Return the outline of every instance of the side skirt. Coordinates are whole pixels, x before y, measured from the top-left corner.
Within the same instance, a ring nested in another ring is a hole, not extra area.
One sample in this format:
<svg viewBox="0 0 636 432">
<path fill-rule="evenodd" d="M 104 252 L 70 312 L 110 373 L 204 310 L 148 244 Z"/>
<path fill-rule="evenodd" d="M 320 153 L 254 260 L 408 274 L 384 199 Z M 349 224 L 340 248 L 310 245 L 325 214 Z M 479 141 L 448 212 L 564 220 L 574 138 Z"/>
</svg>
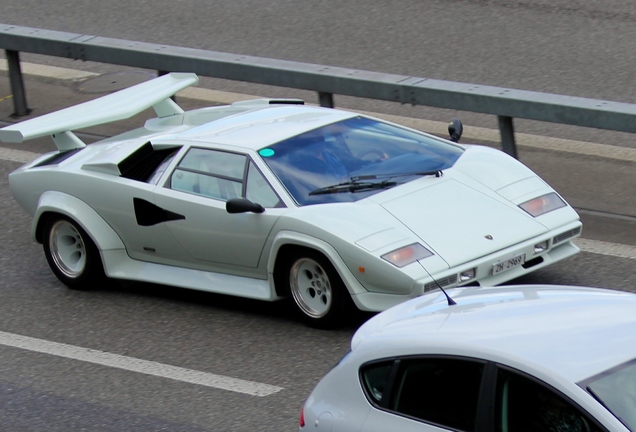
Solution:
<svg viewBox="0 0 636 432">
<path fill-rule="evenodd" d="M 171 266 L 134 260 L 129 257 L 124 249 L 112 250 L 101 251 L 103 263 L 107 276 L 113 278 L 140 281 L 216 293 L 269 301 L 277 300 L 281 298 L 277 296 L 273 287 L 269 280 L 257 279 Z"/>
</svg>

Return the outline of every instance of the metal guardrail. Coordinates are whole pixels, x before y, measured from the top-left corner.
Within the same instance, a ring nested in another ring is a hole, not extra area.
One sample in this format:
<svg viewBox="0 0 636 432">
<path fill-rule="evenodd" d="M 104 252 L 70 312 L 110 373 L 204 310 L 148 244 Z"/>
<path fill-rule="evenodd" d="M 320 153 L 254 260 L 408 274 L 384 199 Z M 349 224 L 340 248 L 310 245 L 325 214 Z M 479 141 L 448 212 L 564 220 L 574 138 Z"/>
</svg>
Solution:
<svg viewBox="0 0 636 432">
<path fill-rule="evenodd" d="M 19 55 L 24 52 L 155 70 L 160 72 L 193 72 L 202 76 L 306 90 L 318 92 L 320 106 L 334 107 L 333 94 L 488 114 L 497 116 L 504 151 L 517 158 L 517 152 L 514 135 L 513 118 L 518 118 L 626 132 L 636 132 L 636 104 L 591 99 L 407 76 L 248 56 L 188 48 L 17 26 L 0 24 L 0 46 L 6 53 L 16 116 L 27 115 L 28 111 Z"/>
</svg>

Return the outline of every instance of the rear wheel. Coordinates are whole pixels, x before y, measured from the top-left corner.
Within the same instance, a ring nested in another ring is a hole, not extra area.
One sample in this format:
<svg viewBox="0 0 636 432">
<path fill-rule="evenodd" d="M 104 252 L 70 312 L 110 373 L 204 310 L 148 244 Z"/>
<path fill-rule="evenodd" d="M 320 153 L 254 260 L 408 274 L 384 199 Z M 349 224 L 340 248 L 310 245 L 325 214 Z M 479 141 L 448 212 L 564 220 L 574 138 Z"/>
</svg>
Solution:
<svg viewBox="0 0 636 432">
<path fill-rule="evenodd" d="M 77 223 L 66 217 L 58 215 L 50 217 L 45 223 L 43 241 L 44 252 L 48 263 L 56 277 L 70 288 L 80 290 L 87 290 L 102 284 L 106 280 L 99 252 L 93 241 Z"/>
<path fill-rule="evenodd" d="M 286 289 L 290 302 L 302 320 L 314 327 L 321 328 L 333 328 L 344 323 L 350 310 L 351 300 L 348 292 L 342 280 L 333 266 L 322 254 L 309 250 L 305 250 L 293 257 L 288 257 L 278 275 L 278 280 Z"/>
</svg>

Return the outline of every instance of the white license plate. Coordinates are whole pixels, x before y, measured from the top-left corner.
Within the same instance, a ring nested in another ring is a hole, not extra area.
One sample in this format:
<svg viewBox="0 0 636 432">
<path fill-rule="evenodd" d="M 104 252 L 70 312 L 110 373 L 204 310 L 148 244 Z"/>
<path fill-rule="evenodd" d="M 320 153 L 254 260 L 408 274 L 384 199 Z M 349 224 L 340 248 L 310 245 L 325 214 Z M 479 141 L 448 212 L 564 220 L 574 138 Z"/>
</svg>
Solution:
<svg viewBox="0 0 636 432">
<path fill-rule="evenodd" d="M 525 254 L 521 253 L 510 258 L 494 263 L 492 269 L 492 274 L 494 275 L 508 270 L 523 264 L 525 261 Z"/>
</svg>

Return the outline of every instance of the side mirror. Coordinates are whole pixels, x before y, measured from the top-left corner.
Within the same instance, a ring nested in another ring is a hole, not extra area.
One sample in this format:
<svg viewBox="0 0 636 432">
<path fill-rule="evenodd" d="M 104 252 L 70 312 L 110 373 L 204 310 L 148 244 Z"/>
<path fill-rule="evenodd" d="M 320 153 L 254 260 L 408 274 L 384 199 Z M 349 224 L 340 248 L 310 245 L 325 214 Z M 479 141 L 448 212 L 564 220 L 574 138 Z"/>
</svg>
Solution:
<svg viewBox="0 0 636 432">
<path fill-rule="evenodd" d="M 226 211 L 230 214 L 251 212 L 256 213 L 262 213 L 266 210 L 264 207 L 247 199 L 243 198 L 232 198 L 226 202 Z"/>
<path fill-rule="evenodd" d="M 461 138 L 463 131 L 463 127 L 462 123 L 459 119 L 455 118 L 449 124 L 448 129 L 451 141 L 455 142 L 459 142 L 460 137 Z"/>
</svg>

